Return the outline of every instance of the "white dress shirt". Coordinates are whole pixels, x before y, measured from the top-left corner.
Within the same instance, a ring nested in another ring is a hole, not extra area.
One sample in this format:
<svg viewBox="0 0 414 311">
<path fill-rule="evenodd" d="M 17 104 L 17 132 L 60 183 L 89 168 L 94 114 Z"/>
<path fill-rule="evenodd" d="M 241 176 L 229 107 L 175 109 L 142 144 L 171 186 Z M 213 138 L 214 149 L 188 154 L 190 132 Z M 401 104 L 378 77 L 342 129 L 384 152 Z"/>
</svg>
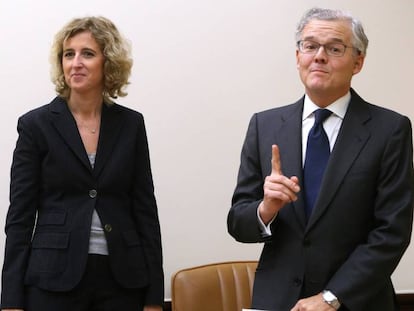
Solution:
<svg viewBox="0 0 414 311">
<path fill-rule="evenodd" d="M 350 101 L 351 95 L 349 91 L 348 93 L 331 104 L 324 108 L 329 109 L 333 113 L 324 121 L 323 126 L 328 138 L 330 146 L 331 152 L 335 143 L 345 115 Z M 308 135 L 314 123 L 314 111 L 321 108 L 314 103 L 313 103 L 309 97 L 305 95 L 303 112 L 302 117 L 302 167 L 304 166 Z M 274 219 L 274 217 L 266 227 L 259 215 L 259 208 L 257 210 L 258 219 L 264 236 L 270 236 L 271 234 L 270 226 Z M 282 169 L 283 171 L 283 163 L 281 163 Z"/>
</svg>

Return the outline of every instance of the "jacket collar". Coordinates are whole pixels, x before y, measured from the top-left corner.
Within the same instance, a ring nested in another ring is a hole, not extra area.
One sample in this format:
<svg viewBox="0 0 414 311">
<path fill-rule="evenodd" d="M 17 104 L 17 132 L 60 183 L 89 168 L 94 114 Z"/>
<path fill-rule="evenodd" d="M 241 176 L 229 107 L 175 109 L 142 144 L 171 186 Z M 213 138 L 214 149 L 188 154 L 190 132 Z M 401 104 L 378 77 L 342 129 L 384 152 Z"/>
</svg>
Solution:
<svg viewBox="0 0 414 311">
<path fill-rule="evenodd" d="M 351 99 L 335 144 L 330 157 L 320 189 L 320 193 L 311 216 L 307 224 L 304 209 L 305 204 L 302 191 L 298 194 L 298 200 L 292 203 L 293 209 L 300 225 L 303 229 L 310 230 L 324 212 L 334 198 L 335 194 L 338 190 L 342 181 L 360 152 L 370 137 L 370 133 L 365 126 L 371 117 L 367 103 L 351 88 Z M 304 101 L 304 96 L 295 103 L 284 110 L 281 116 L 281 126 L 275 130 L 275 142 L 277 142 L 286 160 L 282 156 L 281 160 L 283 173 L 287 176 L 298 176 L 302 190 L 303 188 L 302 149 L 302 120 Z"/>
<path fill-rule="evenodd" d="M 105 104 L 102 106 L 101 125 L 94 169 L 92 170 L 86 151 L 83 144 L 75 121 L 68 107 L 66 100 L 60 97 L 56 97 L 50 104 L 50 117 L 53 125 L 69 148 L 85 167 L 89 169 L 96 176 L 98 176 L 107 160 L 109 159 L 111 152 L 115 146 L 118 137 L 119 137 L 122 126 L 120 107 L 116 103 L 109 106 Z"/>
</svg>

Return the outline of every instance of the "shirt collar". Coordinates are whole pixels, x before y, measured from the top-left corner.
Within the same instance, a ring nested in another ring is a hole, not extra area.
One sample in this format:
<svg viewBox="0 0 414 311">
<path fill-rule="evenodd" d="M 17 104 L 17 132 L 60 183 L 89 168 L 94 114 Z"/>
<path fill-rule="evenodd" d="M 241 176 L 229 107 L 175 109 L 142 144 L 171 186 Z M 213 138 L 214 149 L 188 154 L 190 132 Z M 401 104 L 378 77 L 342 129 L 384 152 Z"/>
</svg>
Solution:
<svg viewBox="0 0 414 311">
<path fill-rule="evenodd" d="M 347 110 L 351 97 L 351 95 L 349 91 L 347 91 L 349 92 L 342 97 L 338 99 L 331 104 L 326 107 L 326 109 L 328 109 L 334 113 L 332 114 L 334 114 L 342 119 L 343 119 Z M 309 96 L 305 94 L 303 113 L 302 120 L 305 120 L 316 110 L 321 108 L 314 103 L 313 103 Z"/>
</svg>

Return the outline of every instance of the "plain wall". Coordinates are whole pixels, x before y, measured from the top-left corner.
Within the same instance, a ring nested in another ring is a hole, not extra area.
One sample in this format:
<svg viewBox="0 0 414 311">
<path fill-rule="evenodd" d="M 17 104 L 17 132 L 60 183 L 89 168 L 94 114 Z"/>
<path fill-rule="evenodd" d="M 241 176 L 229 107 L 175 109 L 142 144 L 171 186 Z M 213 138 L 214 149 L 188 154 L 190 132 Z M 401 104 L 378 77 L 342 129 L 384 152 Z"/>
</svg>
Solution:
<svg viewBox="0 0 414 311">
<path fill-rule="evenodd" d="M 31 109 L 49 102 L 56 94 L 49 77 L 49 50 L 54 35 L 70 18 L 88 15 L 103 15 L 113 20 L 120 30 L 132 43 L 134 64 L 128 96 L 117 101 L 144 114 L 146 122 L 163 239 L 166 286 L 166 298 L 170 297 L 170 279 L 173 272 L 185 267 L 219 261 L 258 258 L 262 246 L 236 243 L 227 233 L 226 218 L 235 184 L 241 148 L 250 117 L 254 112 L 291 103 L 304 94 L 296 69 L 294 33 L 296 24 L 304 11 L 312 6 L 347 9 L 362 20 L 370 42 L 365 67 L 354 79 L 353 86 L 367 101 L 396 110 L 414 120 L 414 112 L 412 96 L 414 64 L 413 58 L 414 0 L 326 0 L 322 1 L 300 0 L 129 0 L 76 0 L 68 1 L 44 0 L 0 0 L 0 87 L 2 104 L 0 108 L 0 228 L 4 228 L 4 222 L 8 206 L 9 174 L 12 154 L 17 136 L 16 127 L 18 116 Z M 414 292 L 414 247 L 410 246 L 393 276 L 397 292 Z M 3 230 L 0 234 L 0 265 L 3 259 L 4 236 Z"/>
</svg>

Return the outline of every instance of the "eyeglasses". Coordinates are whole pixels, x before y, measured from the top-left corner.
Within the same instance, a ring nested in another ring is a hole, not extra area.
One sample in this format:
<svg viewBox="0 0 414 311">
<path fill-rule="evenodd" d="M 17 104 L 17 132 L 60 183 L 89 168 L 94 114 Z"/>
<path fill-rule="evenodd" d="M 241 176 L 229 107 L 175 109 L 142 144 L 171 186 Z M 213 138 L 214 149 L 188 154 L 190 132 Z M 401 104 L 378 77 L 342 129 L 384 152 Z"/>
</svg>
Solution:
<svg viewBox="0 0 414 311">
<path fill-rule="evenodd" d="M 325 51 L 328 55 L 336 57 L 340 57 L 344 55 L 347 48 L 355 48 L 351 46 L 346 46 L 345 44 L 337 42 L 333 42 L 325 44 L 321 44 L 317 42 L 310 40 L 301 40 L 297 42 L 297 46 L 300 52 L 307 54 L 311 54 L 315 55 L 320 49 L 321 45 L 323 47 Z"/>
</svg>

